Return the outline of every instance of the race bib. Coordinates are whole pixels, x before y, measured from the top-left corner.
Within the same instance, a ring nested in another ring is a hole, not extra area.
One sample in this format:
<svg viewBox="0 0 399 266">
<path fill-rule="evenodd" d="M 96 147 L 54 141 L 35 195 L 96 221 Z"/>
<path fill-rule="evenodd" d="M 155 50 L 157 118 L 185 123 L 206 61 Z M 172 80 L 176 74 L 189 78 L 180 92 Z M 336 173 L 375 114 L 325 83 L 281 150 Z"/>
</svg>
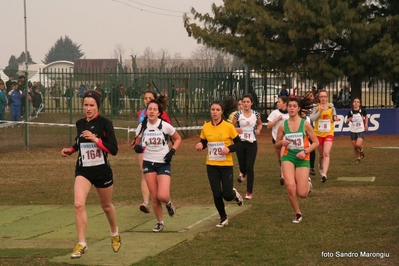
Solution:
<svg viewBox="0 0 399 266">
<path fill-rule="evenodd" d="M 304 137 L 302 132 L 298 133 L 294 133 L 286 134 L 285 138 L 290 141 L 290 145 L 289 143 L 288 148 L 290 150 L 303 150 L 304 148 Z"/>
<path fill-rule="evenodd" d="M 208 150 L 209 160 L 214 161 L 226 160 L 226 156 L 222 154 L 222 149 L 225 147 L 224 142 L 208 142 Z"/>
<path fill-rule="evenodd" d="M 100 165 L 105 164 L 103 153 L 98 147 L 96 143 L 82 143 L 81 142 L 80 147 L 82 162 L 83 167 L 88 167 Z"/>
<path fill-rule="evenodd" d="M 253 129 L 243 129 L 243 131 L 241 135 L 240 135 L 243 140 L 253 140 L 254 138 L 254 133 Z"/>
<path fill-rule="evenodd" d="M 364 127 L 363 120 L 362 116 L 359 114 L 354 114 L 352 118 L 352 131 L 355 132 L 360 132 L 364 131 Z"/>
<path fill-rule="evenodd" d="M 319 120 L 318 123 L 318 131 L 321 132 L 330 132 L 331 130 L 331 121 L 329 120 Z"/>
</svg>

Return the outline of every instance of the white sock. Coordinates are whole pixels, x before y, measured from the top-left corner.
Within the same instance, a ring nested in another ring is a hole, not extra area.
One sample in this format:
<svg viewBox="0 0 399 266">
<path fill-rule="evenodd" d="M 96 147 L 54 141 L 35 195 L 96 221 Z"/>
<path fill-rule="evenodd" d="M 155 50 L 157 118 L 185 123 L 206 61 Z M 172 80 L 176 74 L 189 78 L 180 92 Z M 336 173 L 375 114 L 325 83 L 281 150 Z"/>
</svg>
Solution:
<svg viewBox="0 0 399 266">
<path fill-rule="evenodd" d="M 113 237 L 119 235 L 118 228 L 117 231 L 113 233 L 112 231 L 111 233 L 111 237 Z"/>
<path fill-rule="evenodd" d="M 88 246 L 87 245 L 87 243 L 85 242 L 79 242 L 79 244 L 80 244 L 84 247 Z"/>
</svg>

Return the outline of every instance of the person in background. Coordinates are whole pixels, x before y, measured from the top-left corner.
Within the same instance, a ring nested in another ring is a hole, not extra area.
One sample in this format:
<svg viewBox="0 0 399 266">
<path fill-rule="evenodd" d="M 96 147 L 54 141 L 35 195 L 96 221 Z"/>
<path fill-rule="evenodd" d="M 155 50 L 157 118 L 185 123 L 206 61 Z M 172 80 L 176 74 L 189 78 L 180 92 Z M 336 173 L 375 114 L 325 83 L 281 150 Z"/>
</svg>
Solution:
<svg viewBox="0 0 399 266">
<path fill-rule="evenodd" d="M 33 110 L 31 116 L 37 118 L 40 110 L 42 106 L 43 101 L 43 97 L 38 86 L 37 85 L 34 89 L 32 99 Z"/>
<path fill-rule="evenodd" d="M 65 88 L 64 96 L 66 99 L 67 107 L 70 108 L 72 107 L 72 105 L 73 91 L 70 86 L 71 85 L 66 85 L 66 90 Z M 102 107 L 102 102 L 101 105 Z M 104 95 L 103 93 L 102 95 Z"/>
<path fill-rule="evenodd" d="M 328 95 L 326 90 L 323 89 L 318 92 L 318 104 L 314 107 L 310 116 L 311 120 L 314 121 L 314 129 L 319 141 L 318 152 L 319 150 L 319 169 L 321 177 L 321 182 L 324 183 L 327 181 L 327 173 L 329 168 L 330 162 L 330 154 L 334 139 L 334 122 L 340 119 L 337 117 L 335 108 L 333 104 L 328 102 Z"/>
<path fill-rule="evenodd" d="M 391 99 L 393 103 L 394 107 L 395 108 L 399 108 L 399 84 L 397 83 L 395 83 L 393 89 L 391 93 Z"/>
<path fill-rule="evenodd" d="M 119 87 L 119 98 L 120 96 L 119 101 L 120 101 L 119 108 L 120 106 L 119 113 L 120 114 L 121 114 L 125 108 L 125 101 L 126 95 L 126 91 L 123 84 L 122 83 Z"/>
<path fill-rule="evenodd" d="M 350 135 L 356 159 L 356 163 L 360 163 L 365 156 L 363 148 L 364 135 L 368 130 L 368 118 L 366 110 L 361 106 L 361 102 L 359 98 L 354 98 L 352 105 L 353 105 L 352 109 L 348 113 L 346 121 L 346 124 L 350 124 L 350 129 L 351 135 Z"/>
<path fill-rule="evenodd" d="M 110 92 L 109 93 L 109 100 L 111 107 L 113 116 L 114 115 L 118 115 L 119 113 L 120 96 L 120 92 L 119 88 L 116 87 L 115 84 L 113 84 Z"/>
<path fill-rule="evenodd" d="M 79 94 L 79 98 L 83 98 L 84 94 L 86 91 L 86 87 L 82 82 L 81 85 L 79 87 L 79 92 L 78 90 Z"/>
<path fill-rule="evenodd" d="M 287 105 L 288 97 L 286 96 L 279 96 L 279 98 L 277 104 L 277 109 L 273 110 L 269 115 L 267 119 L 268 120 L 267 127 L 268 129 L 272 129 L 272 141 L 275 151 L 276 155 L 278 159 L 280 175 L 280 185 L 284 185 L 284 178 L 281 167 L 281 148 L 278 148 L 275 144 L 277 136 L 279 125 L 289 118 L 288 112 L 287 109 Z"/>
<path fill-rule="evenodd" d="M 63 157 L 67 157 L 78 151 L 78 157 L 75 169 L 74 198 L 75 220 L 78 238 L 78 243 L 75 247 L 71 255 L 72 260 L 80 257 L 88 251 L 86 240 L 86 231 L 88 223 L 86 208 L 86 201 L 92 187 L 94 185 L 97 191 L 102 209 L 106 215 L 110 228 L 111 242 L 111 246 L 114 252 L 118 252 L 121 246 L 121 239 L 117 223 L 115 206 L 111 203 L 113 192 L 113 174 L 107 154 L 116 155 L 118 151 L 118 146 L 112 122 L 99 114 L 100 103 L 102 95 L 95 90 L 89 90 L 83 96 L 83 107 L 86 117 L 81 119 L 76 122 L 77 133 L 74 146 L 62 149 L 61 153 Z"/>
<path fill-rule="evenodd" d="M 238 111 L 242 110 L 242 98 L 239 98 L 236 103 L 233 98 L 227 98 L 223 103 L 225 109 L 227 110 L 231 110 L 231 112 L 228 116 L 226 120 L 227 122 L 231 123 L 233 122 L 234 116 Z M 246 180 L 246 175 L 242 174 L 239 169 L 239 171 L 238 182 L 240 183 Z M 237 123 L 237 126 L 239 126 L 239 123 Z M 237 156 L 237 161 L 238 159 L 238 154 Z"/>
<path fill-rule="evenodd" d="M 289 93 L 287 89 L 285 84 L 282 84 L 281 87 L 281 89 L 278 94 L 279 98 L 280 96 L 284 96 L 288 97 L 289 95 Z"/>
<path fill-rule="evenodd" d="M 62 92 L 61 94 L 61 90 L 58 84 L 55 84 L 53 88 L 52 87 L 52 91 L 51 93 L 55 102 L 55 108 L 60 108 L 60 99 Z"/>
<path fill-rule="evenodd" d="M 5 112 L 6 106 L 8 102 L 7 96 L 5 88 L 5 84 L 3 80 L 0 80 L 0 120 L 4 120 L 3 121 L 5 120 Z M 5 123 L 3 122 L 2 122 L 0 121 L 0 123 Z"/>
<path fill-rule="evenodd" d="M 310 114 L 312 113 L 313 108 L 317 106 L 317 105 L 315 102 L 315 98 L 314 93 L 312 88 L 312 91 L 307 92 L 302 98 L 301 102 L 305 102 L 309 104 L 309 106 L 306 106 L 307 112 L 305 115 L 302 111 L 302 114 L 307 116 L 301 118 L 305 118 L 311 125 L 313 129 L 314 126 L 314 124 L 313 122 L 310 118 Z M 315 172 L 314 168 L 315 168 L 316 151 L 314 150 L 310 152 L 310 175 L 315 176 Z M 303 108 L 305 107 L 300 107 Z"/>
<path fill-rule="evenodd" d="M 11 121 L 20 121 L 21 119 L 21 105 L 23 102 L 24 97 L 20 91 L 18 89 L 18 85 L 17 83 L 13 83 L 11 86 L 11 90 L 12 89 L 8 94 L 8 100 L 10 105 L 11 113 Z"/>
<path fill-rule="evenodd" d="M 254 109 L 258 107 L 259 103 L 258 95 L 256 93 L 252 85 L 249 89 L 249 93 L 252 97 L 253 101 L 253 105 L 252 108 Z"/>
<path fill-rule="evenodd" d="M 175 214 L 175 208 L 171 200 L 170 194 L 171 176 L 171 161 L 173 156 L 180 145 L 181 141 L 181 137 L 173 126 L 168 123 L 161 118 L 163 111 L 162 104 L 157 100 L 151 99 L 146 108 L 146 116 L 141 124 L 137 128 L 137 134 L 134 143 L 134 150 L 138 153 L 143 155 L 143 161 L 142 165 L 143 173 L 146 183 L 151 194 L 153 210 L 157 219 L 157 225 L 151 230 L 154 232 L 161 232 L 164 227 L 164 223 L 162 211 L 162 203 L 165 203 L 169 216 L 173 217 Z M 168 143 L 169 135 L 172 139 L 173 146 L 169 149 Z"/>
<path fill-rule="evenodd" d="M 208 178 L 212 192 L 215 205 L 220 217 L 220 222 L 215 226 L 220 227 L 228 226 L 228 220 L 223 199 L 227 201 L 235 200 L 239 206 L 243 206 L 243 198 L 234 187 L 233 168 L 233 158 L 231 153 L 237 151 L 241 142 L 241 140 L 234 126 L 230 123 L 222 119 L 222 115 L 228 116 L 231 112 L 225 109 L 222 102 L 218 101 L 213 101 L 210 108 L 211 120 L 203 125 L 200 136 L 200 141 L 196 144 L 195 148 L 198 152 L 208 148 L 208 151 L 206 157 L 206 166 Z"/>
<path fill-rule="evenodd" d="M 341 100 L 343 108 L 348 109 L 350 108 L 351 98 L 351 94 L 348 86 L 344 86 L 343 89 L 341 97 Z"/>
<path fill-rule="evenodd" d="M 275 145 L 282 150 L 282 167 L 287 192 L 290 203 L 295 213 L 295 217 L 292 223 L 301 223 L 303 216 L 299 207 L 298 196 L 305 199 L 311 191 L 312 185 L 309 179 L 309 172 L 310 164 L 309 162 L 310 152 L 314 150 L 319 144 L 318 140 L 312 127 L 302 116 L 306 116 L 307 109 L 301 109 L 301 106 L 306 105 L 297 98 L 289 98 L 287 104 L 287 109 L 290 117 L 281 124 L 280 124 Z M 311 140 L 311 145 L 309 140 Z"/>
<path fill-rule="evenodd" d="M 258 147 L 257 141 L 257 137 L 260 133 L 262 128 L 262 123 L 260 114 L 256 111 L 252 109 L 254 102 L 251 95 L 248 94 L 243 96 L 242 101 L 242 110 L 238 111 L 235 115 L 232 123 L 238 132 L 241 139 L 241 146 L 236 153 L 238 158 L 240 169 L 240 173 L 246 177 L 247 181 L 247 190 L 246 194 L 245 199 L 252 199 L 253 195 L 253 191 L 254 179 L 255 176 L 254 171 L 254 166 L 256 158 Z"/>
<path fill-rule="evenodd" d="M 141 189 L 143 202 L 139 207 L 140 210 L 145 213 L 149 213 L 150 211 L 149 203 L 150 193 L 146 180 L 143 173 L 143 153 L 138 153 L 138 158 L 141 174 Z M 145 91 L 143 99 L 144 105 L 145 107 L 138 112 L 137 115 L 138 119 L 138 123 L 141 124 L 146 116 L 146 110 L 148 105 L 151 100 L 157 99 L 162 105 L 162 110 L 166 110 L 167 108 L 167 97 L 163 95 L 157 96 L 156 92 L 150 91 Z M 168 123 L 171 124 L 171 120 L 165 111 L 161 112 L 161 118 Z M 135 140 L 130 144 L 135 146 Z"/>
<path fill-rule="evenodd" d="M 6 90 L 7 96 L 8 94 L 8 93 L 13 89 L 11 88 L 13 83 L 15 83 L 14 78 L 14 77 L 15 76 L 11 75 L 10 74 L 9 79 L 6 83 Z"/>
</svg>

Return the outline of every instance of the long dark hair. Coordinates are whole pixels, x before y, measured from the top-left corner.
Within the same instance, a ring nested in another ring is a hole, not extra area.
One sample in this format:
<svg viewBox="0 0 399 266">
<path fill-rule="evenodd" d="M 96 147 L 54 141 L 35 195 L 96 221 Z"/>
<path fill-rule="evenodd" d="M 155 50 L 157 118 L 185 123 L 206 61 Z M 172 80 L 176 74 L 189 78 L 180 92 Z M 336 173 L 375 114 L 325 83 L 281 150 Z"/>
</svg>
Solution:
<svg viewBox="0 0 399 266">
<path fill-rule="evenodd" d="M 310 98 L 310 95 L 306 94 L 304 94 L 306 95 L 300 98 L 298 97 L 290 97 L 288 98 L 287 105 L 291 102 L 293 101 L 297 102 L 297 103 L 300 108 L 298 115 L 303 118 L 307 116 L 308 110 L 312 109 L 314 101 Z"/>
<path fill-rule="evenodd" d="M 167 96 L 162 94 L 158 95 L 153 91 L 149 90 L 148 90 L 142 95 L 148 94 L 148 93 L 152 94 L 154 99 L 158 100 L 161 106 L 162 111 L 166 111 L 166 110 L 168 106 L 168 98 Z"/>
<path fill-rule="evenodd" d="M 221 108 L 223 112 L 222 115 L 222 120 L 223 118 L 226 120 L 232 112 L 237 111 L 237 102 L 231 97 L 227 97 L 223 102 L 219 100 L 215 100 L 209 105 L 211 106 L 215 104 L 219 105 Z"/>
</svg>

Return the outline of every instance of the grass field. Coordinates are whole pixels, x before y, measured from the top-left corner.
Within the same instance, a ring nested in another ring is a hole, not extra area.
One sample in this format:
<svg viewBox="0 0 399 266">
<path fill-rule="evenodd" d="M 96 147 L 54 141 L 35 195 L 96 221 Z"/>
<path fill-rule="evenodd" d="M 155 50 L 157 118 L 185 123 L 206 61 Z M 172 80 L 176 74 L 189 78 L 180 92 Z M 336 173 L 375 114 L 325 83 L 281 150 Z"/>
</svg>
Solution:
<svg viewBox="0 0 399 266">
<path fill-rule="evenodd" d="M 279 173 L 269 131 L 264 130 L 260 138 L 258 155 L 255 167 L 254 199 L 244 202 L 252 206 L 248 210 L 234 217 L 226 228 L 211 227 L 206 231 L 154 257 L 148 257 L 136 265 L 399 265 L 399 190 L 398 165 L 399 149 L 384 149 L 375 147 L 399 146 L 399 136 L 366 135 L 365 144 L 366 156 L 361 164 L 356 164 L 349 137 L 336 137 L 331 156 L 331 164 L 327 183 L 321 184 L 319 175 L 313 176 L 314 193 L 299 203 L 305 219 L 298 225 L 291 222 L 294 216 L 284 188 L 279 185 Z M 61 157 L 60 151 L 68 142 L 68 134 L 47 132 L 45 127 L 41 134 L 63 140 L 59 146 L 34 147 L 28 151 L 0 152 L 1 171 L 0 180 L 1 205 L 73 205 L 73 178 L 76 155 L 66 158 Z M 172 162 L 172 181 L 171 194 L 175 204 L 182 208 L 189 208 L 193 204 L 214 204 L 206 175 L 205 152 L 196 152 L 194 146 L 198 139 L 198 135 L 184 139 Z M 119 154 L 111 159 L 115 181 L 114 204 L 138 206 L 141 202 L 139 169 L 136 155 L 126 142 L 123 136 L 119 140 Z M 48 262 L 51 257 L 70 252 L 72 247 L 67 246 L 63 249 L 0 249 L 0 265 L 62 265 Z M 375 182 L 337 181 L 337 177 L 372 177 L 376 177 Z M 87 204 L 98 204 L 98 198 L 93 189 Z M 240 184 L 236 182 L 235 186 L 241 194 L 245 192 L 245 183 Z M 362 252 L 372 253 L 378 257 L 360 257 Z M 342 257 L 350 252 L 358 254 L 358 258 Z M 9 134 L 18 129 L 7 129 Z M 7 234 L 0 231 L 1 236 Z"/>
</svg>

